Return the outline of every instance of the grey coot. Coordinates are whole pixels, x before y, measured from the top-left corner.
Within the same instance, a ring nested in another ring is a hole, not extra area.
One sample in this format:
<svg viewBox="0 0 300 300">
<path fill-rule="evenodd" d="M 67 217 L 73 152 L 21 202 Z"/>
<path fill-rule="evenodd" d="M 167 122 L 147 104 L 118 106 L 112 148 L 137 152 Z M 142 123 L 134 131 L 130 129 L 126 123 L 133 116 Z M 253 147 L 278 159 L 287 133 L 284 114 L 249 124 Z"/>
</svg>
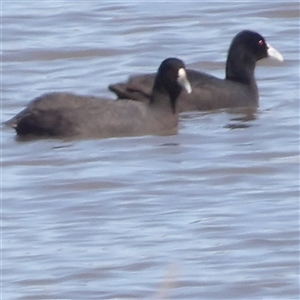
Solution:
<svg viewBox="0 0 300 300">
<path fill-rule="evenodd" d="M 205 73 L 200 72 L 193 70 L 187 70 L 187 74 L 192 86 L 193 92 L 189 95 L 183 92 L 178 99 L 178 112 L 198 110 L 212 110 L 226 108 L 257 107 L 259 103 L 259 97 L 258 90 L 254 75 L 255 66 L 257 61 L 264 58 L 271 57 L 283 62 L 283 57 L 279 52 L 269 45 L 261 35 L 253 31 L 245 30 L 237 34 L 234 38 L 229 49 L 226 67 L 226 75 L 225 79 L 220 79 Z M 115 93 L 120 99 L 129 97 L 136 100 L 147 102 L 149 101 L 154 79 L 154 74 L 147 74 L 145 75 L 139 75 L 129 78 L 128 82 L 110 85 L 109 89 Z"/>
<path fill-rule="evenodd" d="M 168 58 L 162 62 L 157 72 L 149 103 L 148 104 L 130 100 L 117 101 L 95 97 L 78 95 L 70 93 L 59 93 L 57 92 L 45 94 L 35 99 L 22 111 L 10 120 L 6 122 L 6 125 L 13 127 L 19 136 L 51 137 L 66 138 L 103 138 L 125 136 L 156 135 L 163 135 L 176 134 L 178 125 L 178 114 L 176 110 L 176 101 L 181 91 L 181 87 L 185 89 L 187 93 L 191 93 L 191 87 L 187 78 L 184 64 L 181 60 L 174 58 Z"/>
</svg>

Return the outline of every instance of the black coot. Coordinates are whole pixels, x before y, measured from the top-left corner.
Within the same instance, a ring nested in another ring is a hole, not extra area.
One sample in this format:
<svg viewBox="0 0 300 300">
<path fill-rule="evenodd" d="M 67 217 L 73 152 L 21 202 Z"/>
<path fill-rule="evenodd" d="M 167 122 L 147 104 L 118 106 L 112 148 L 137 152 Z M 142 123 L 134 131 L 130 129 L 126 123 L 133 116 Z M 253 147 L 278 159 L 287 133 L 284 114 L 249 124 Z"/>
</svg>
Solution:
<svg viewBox="0 0 300 300">
<path fill-rule="evenodd" d="M 175 58 L 170 58 L 163 61 L 158 70 L 152 92 L 150 97 L 151 99 L 149 104 L 128 100 L 117 101 L 87 96 L 82 96 L 70 93 L 49 93 L 41 96 L 35 99 L 22 111 L 10 120 L 5 123 L 14 128 L 19 136 L 24 136 L 70 138 L 102 138 L 124 136 L 155 135 L 167 135 L 177 133 L 178 118 L 178 114 L 176 110 L 176 101 L 181 91 L 181 87 L 185 89 L 187 93 L 191 93 L 191 87 L 186 75 L 185 67 L 183 62 Z"/>
<path fill-rule="evenodd" d="M 234 38 L 229 49 L 226 67 L 226 75 L 225 79 L 220 79 L 205 73 L 200 72 L 193 70 L 187 70 L 188 77 L 191 83 L 193 91 L 191 94 L 182 93 L 178 100 L 178 108 L 179 112 L 197 110 L 211 110 L 225 108 L 257 107 L 259 98 L 258 91 L 254 75 L 255 66 L 257 61 L 264 58 L 271 57 L 283 62 L 283 57 L 279 52 L 269 45 L 261 35 L 253 31 L 245 30 L 237 34 Z M 128 82 L 110 85 L 109 89 L 117 94 L 118 98 L 129 98 L 141 101 L 148 102 L 150 97 L 154 79 L 154 74 L 148 74 L 144 75 L 139 75 L 131 77 Z"/>
</svg>

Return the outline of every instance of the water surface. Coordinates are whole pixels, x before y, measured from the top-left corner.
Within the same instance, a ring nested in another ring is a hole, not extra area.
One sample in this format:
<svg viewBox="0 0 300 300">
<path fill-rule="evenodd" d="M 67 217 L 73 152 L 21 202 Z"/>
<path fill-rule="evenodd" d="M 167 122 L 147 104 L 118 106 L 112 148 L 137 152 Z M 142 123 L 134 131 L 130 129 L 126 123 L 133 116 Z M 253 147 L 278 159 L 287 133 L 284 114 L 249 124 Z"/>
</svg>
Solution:
<svg viewBox="0 0 300 300">
<path fill-rule="evenodd" d="M 258 63 L 256 74 L 260 92 L 260 107 L 252 119 L 245 121 L 243 114 L 220 111 L 209 113 L 187 113 L 181 116 L 179 135 L 163 137 L 115 138 L 104 140 L 61 141 L 48 139 L 26 142 L 17 141 L 12 130 L 2 128 L 2 299 L 277 299 L 299 299 L 299 4 L 295 2 L 198 2 L 188 1 L 171 3 L 92 1 L 11 1 L 2 3 L 2 122 L 22 109 L 32 98 L 49 91 L 70 91 L 82 94 L 94 94 L 114 98 L 107 88 L 108 84 L 126 79 L 129 74 L 154 72 L 163 59 L 170 56 L 180 57 L 190 67 L 223 77 L 227 50 L 234 35 L 245 28 L 259 31 L 286 58 L 282 64 L 268 59 Z"/>
</svg>

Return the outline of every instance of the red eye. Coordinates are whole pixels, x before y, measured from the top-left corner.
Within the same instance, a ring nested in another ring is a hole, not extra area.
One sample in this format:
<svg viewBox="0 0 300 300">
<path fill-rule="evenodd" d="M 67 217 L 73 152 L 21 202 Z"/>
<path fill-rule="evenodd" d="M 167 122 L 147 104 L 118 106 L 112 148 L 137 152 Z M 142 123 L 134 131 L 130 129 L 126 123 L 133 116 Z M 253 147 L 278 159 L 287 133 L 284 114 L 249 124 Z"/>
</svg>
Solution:
<svg viewBox="0 0 300 300">
<path fill-rule="evenodd" d="M 259 40 L 258 44 L 259 46 L 263 46 L 264 45 L 264 41 L 263 40 Z"/>
</svg>

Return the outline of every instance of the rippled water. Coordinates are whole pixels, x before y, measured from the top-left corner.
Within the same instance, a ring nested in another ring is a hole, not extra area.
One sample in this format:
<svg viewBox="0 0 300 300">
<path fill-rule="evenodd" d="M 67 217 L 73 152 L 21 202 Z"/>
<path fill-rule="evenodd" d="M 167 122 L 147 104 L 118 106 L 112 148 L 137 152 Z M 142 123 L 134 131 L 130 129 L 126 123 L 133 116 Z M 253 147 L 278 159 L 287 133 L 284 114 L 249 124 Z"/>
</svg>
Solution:
<svg viewBox="0 0 300 300">
<path fill-rule="evenodd" d="M 171 56 L 180 57 L 191 67 L 222 77 L 228 46 L 236 33 L 245 28 L 259 31 L 285 58 L 284 63 L 266 60 L 259 63 L 256 72 L 261 97 L 259 109 L 252 120 L 244 121 L 243 114 L 221 111 L 210 113 L 187 113 L 182 115 L 179 135 L 165 137 L 148 137 L 74 141 L 46 140 L 18 142 L 12 129 L 2 128 L 1 136 L 2 150 L 2 299 L 299 299 L 299 4 L 295 2 L 172 2 L 160 3 L 146 2 L 76 1 L 11 1 L 2 3 L 2 122 L 18 112 L 33 98 L 47 91 L 71 91 L 83 94 L 95 94 L 115 98 L 107 89 L 108 84 L 126 79 L 129 74 L 155 71 L 162 59 Z"/>
</svg>

